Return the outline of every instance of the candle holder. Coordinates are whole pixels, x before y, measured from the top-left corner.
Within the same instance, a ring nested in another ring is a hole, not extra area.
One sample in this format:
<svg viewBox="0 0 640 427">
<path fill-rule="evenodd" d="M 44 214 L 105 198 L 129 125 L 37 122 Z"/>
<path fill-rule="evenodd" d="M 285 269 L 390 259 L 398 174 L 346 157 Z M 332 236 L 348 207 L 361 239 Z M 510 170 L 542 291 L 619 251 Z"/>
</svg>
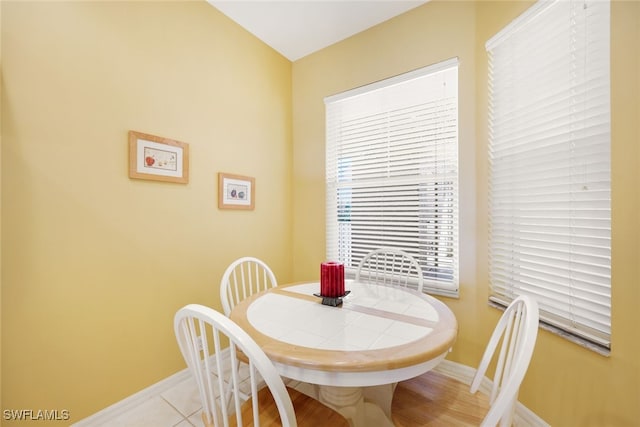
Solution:
<svg viewBox="0 0 640 427">
<path fill-rule="evenodd" d="M 319 293 L 314 293 L 314 296 L 321 297 L 322 299 L 321 304 L 336 307 L 342 304 L 343 302 L 343 298 L 347 296 L 351 291 L 347 290 L 343 295 L 336 297 L 329 297 L 323 296 Z"/>
</svg>

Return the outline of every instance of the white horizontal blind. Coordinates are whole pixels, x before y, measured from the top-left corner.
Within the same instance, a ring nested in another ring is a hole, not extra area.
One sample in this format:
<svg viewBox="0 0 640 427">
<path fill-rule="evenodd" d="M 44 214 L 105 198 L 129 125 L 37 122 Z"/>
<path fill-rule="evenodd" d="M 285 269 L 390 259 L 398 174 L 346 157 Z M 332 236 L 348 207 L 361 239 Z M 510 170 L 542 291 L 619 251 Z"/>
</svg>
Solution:
<svg viewBox="0 0 640 427">
<path fill-rule="evenodd" d="M 331 97 L 326 99 L 326 132 L 327 257 L 331 260 L 343 262 L 348 272 L 353 272 L 364 255 L 373 249 L 384 246 L 405 250 L 417 259 L 423 270 L 426 290 L 456 295 L 458 284 L 458 108 L 457 59 L 455 59 Z"/>
<path fill-rule="evenodd" d="M 489 68 L 490 269 L 491 299 L 505 304 L 520 294 L 533 295 L 538 300 L 543 321 L 610 349 L 611 277 L 610 138 L 609 1 L 565 1 L 539 2 L 488 42 Z"/>
</svg>

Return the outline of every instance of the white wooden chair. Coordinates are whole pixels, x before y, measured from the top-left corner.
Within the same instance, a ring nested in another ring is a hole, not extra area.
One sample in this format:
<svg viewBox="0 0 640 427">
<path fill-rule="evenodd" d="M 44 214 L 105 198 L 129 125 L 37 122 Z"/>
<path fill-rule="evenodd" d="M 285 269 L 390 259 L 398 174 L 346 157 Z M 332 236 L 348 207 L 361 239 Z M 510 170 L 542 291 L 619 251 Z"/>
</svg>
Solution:
<svg viewBox="0 0 640 427">
<path fill-rule="evenodd" d="M 241 257 L 230 264 L 225 271 L 220 282 L 220 297 L 224 313 L 228 317 L 236 304 L 253 294 L 269 288 L 277 286 L 277 281 L 275 275 L 265 262 L 255 257 Z M 240 373 L 241 362 L 247 362 L 246 358 L 241 353 L 234 368 Z M 227 403 L 231 396 L 227 390 Z"/>
<path fill-rule="evenodd" d="M 366 254 L 357 267 L 355 281 L 376 283 L 391 286 L 398 286 L 407 287 L 409 283 L 415 283 L 417 290 L 422 292 L 424 280 L 422 269 L 416 259 L 405 251 L 399 249 L 387 247 L 384 247 L 373 250 Z"/>
<path fill-rule="evenodd" d="M 252 294 L 277 286 L 277 281 L 275 275 L 266 263 L 259 259 L 252 257 L 243 257 L 236 260 L 230 264 L 224 273 L 220 285 L 220 296 L 224 314 L 228 316 L 235 305 Z"/>
<path fill-rule="evenodd" d="M 418 291 L 422 293 L 424 280 L 422 270 L 416 259 L 408 253 L 399 249 L 388 247 L 382 247 L 373 250 L 366 254 L 358 265 L 355 277 L 355 282 L 374 283 L 386 286 L 406 287 L 412 282 Z M 384 407 L 388 410 L 392 403 L 391 398 L 398 383 L 367 387 L 363 392 L 365 398 L 376 401 L 385 402 Z"/>
<path fill-rule="evenodd" d="M 512 424 L 519 389 L 528 368 L 534 349 L 538 331 L 539 315 L 538 305 L 535 300 L 527 296 L 518 296 L 507 308 L 501 317 L 491 337 L 468 391 L 457 389 L 453 393 L 445 391 L 434 393 L 430 396 L 419 396 L 419 390 L 427 390 L 430 386 L 424 379 L 432 373 L 397 384 L 392 407 L 393 420 L 396 426 L 406 426 L 417 422 L 417 425 L 479 425 L 483 427 L 508 426 Z M 488 399 L 477 399 L 475 395 L 484 379 L 489 363 L 497 357 L 497 363 Z M 469 422 L 469 419 L 463 420 L 463 416 L 468 417 L 473 411 L 479 415 L 476 422 Z M 435 402 L 432 398 L 433 394 L 437 397 L 449 396 L 449 402 Z M 496 354 L 496 349 L 500 343 L 500 351 Z"/>
<path fill-rule="evenodd" d="M 251 337 L 229 318 L 211 308 L 195 304 L 191 304 L 180 309 L 176 314 L 174 320 L 174 330 L 183 357 L 196 382 L 202 403 L 202 419 L 205 427 L 222 426 L 278 425 L 295 427 L 299 423 L 305 426 L 320 426 L 329 425 L 347 426 L 348 422 L 342 415 L 316 400 L 293 389 L 286 388 L 274 365 Z M 237 354 L 240 350 L 249 360 L 248 379 L 240 379 L 237 370 L 231 368 L 237 365 Z M 226 394 L 226 390 L 231 390 L 232 405 L 221 404 L 219 396 Z M 243 401 L 244 394 L 239 391 L 244 387 L 249 396 L 249 400 Z M 229 343 L 228 351 L 222 347 Z"/>
</svg>

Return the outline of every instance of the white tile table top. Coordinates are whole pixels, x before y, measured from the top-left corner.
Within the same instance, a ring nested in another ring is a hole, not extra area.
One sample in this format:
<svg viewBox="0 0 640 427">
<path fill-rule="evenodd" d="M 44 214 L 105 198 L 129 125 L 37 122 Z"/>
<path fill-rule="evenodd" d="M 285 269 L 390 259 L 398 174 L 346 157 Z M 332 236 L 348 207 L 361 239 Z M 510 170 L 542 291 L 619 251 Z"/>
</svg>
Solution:
<svg viewBox="0 0 640 427">
<path fill-rule="evenodd" d="M 287 293 L 269 293 L 254 301 L 247 309 L 247 317 L 252 326 L 261 333 L 286 343 L 318 349 L 341 351 L 374 350 L 388 348 L 409 343 L 424 337 L 433 331 L 432 324 L 438 322 L 438 313 L 427 300 L 416 297 L 415 293 L 402 289 L 351 282 L 347 282 L 346 289 L 352 292 L 344 298 L 342 306 L 336 307 L 322 305 L 315 301 L 295 297 L 289 293 L 311 296 L 319 291 L 319 283 L 309 283 L 286 287 Z"/>
</svg>

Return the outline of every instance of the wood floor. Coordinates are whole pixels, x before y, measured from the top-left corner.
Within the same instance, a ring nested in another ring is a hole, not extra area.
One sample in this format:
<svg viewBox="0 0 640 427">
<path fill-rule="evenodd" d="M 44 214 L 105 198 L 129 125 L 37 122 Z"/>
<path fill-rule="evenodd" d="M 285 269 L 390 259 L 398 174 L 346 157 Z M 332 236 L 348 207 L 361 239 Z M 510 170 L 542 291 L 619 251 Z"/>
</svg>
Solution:
<svg viewBox="0 0 640 427">
<path fill-rule="evenodd" d="M 440 426 L 444 427 L 459 426 L 479 426 L 488 410 L 489 406 L 488 396 L 481 393 L 471 394 L 469 390 L 469 386 L 439 373 L 431 371 L 419 377 L 399 383 L 395 391 L 392 406 L 392 419 L 395 426 L 402 427 Z"/>
<path fill-rule="evenodd" d="M 399 383 L 395 391 L 392 409 L 392 418 L 396 427 L 412 427 L 435 426 L 451 427 L 466 426 L 479 426 L 488 407 L 488 398 L 482 394 L 470 395 L 468 386 L 442 374 L 431 371 L 417 378 Z M 181 427 L 204 426 L 201 416 L 201 405 L 198 390 L 194 381 L 185 371 L 182 379 L 154 395 L 145 395 L 143 399 L 127 400 L 105 409 L 105 413 L 98 413 L 91 417 L 77 422 L 77 427 Z M 290 381 L 290 386 L 295 387 L 295 381 Z M 134 406 L 131 402 L 138 402 Z"/>
<path fill-rule="evenodd" d="M 349 421 L 338 412 L 321 403 L 317 400 L 292 388 L 287 387 L 287 390 L 292 401 L 296 418 L 298 425 L 308 427 L 323 427 L 327 426 L 336 427 L 349 427 Z M 259 425 L 262 427 L 271 427 L 282 426 L 279 412 L 271 392 L 265 387 L 258 394 Z M 242 407 L 242 414 L 243 426 L 254 426 L 253 407 L 250 402 L 245 402 Z M 230 418 L 230 427 L 237 427 L 237 421 L 233 414 Z M 213 424 L 206 424 L 205 422 L 206 427 L 214 427 Z"/>
</svg>

